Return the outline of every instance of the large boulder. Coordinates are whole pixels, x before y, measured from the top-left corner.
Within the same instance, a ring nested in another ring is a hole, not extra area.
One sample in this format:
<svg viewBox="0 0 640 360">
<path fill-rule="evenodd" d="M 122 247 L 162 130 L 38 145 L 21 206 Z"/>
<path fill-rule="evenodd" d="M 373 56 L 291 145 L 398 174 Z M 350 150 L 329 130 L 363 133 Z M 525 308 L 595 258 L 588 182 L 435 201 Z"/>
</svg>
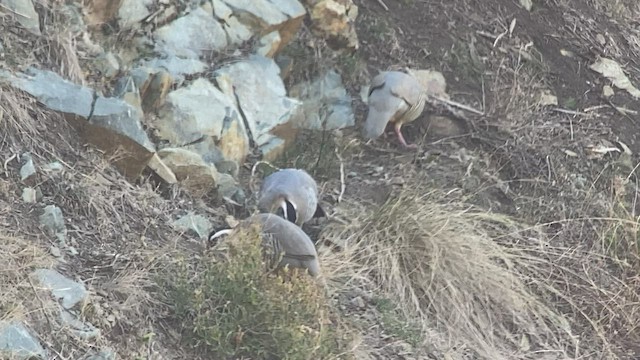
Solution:
<svg viewBox="0 0 640 360">
<path fill-rule="evenodd" d="M 303 82 L 292 87 L 290 95 L 300 99 L 303 101 L 302 113 L 294 125 L 302 128 L 318 130 L 331 130 L 354 126 L 355 120 L 353 109 L 351 103 L 352 99 L 348 94 L 342 83 L 340 75 L 332 69 L 323 76 L 311 82 Z"/>
<path fill-rule="evenodd" d="M 39 17 L 38 13 L 35 11 L 33 3 L 31 0 L 0 0 L 0 4 L 9 11 L 2 16 L 11 16 L 25 29 L 35 35 L 41 35 Z"/>
<path fill-rule="evenodd" d="M 122 99 L 104 97 L 95 95 L 93 90 L 73 83 L 64 79 L 52 72 L 38 69 L 31 67 L 24 73 L 13 74 L 6 72 L 0 73 L 0 79 L 5 78 L 12 86 L 28 93 L 48 108 L 64 115 L 67 120 L 71 122 L 85 139 L 110 155 L 118 154 L 115 164 L 128 178 L 135 178 L 140 174 L 155 151 L 155 147 L 148 137 L 142 126 L 143 115 L 141 110 Z"/>
<path fill-rule="evenodd" d="M 179 18 L 172 22 L 156 30 L 155 35 L 158 50 L 167 54 L 185 58 L 197 58 L 209 51 L 219 51 L 227 47 L 228 43 L 226 34 L 221 24 L 214 18 L 212 13 L 206 11 L 201 7 L 197 7 L 188 14 Z"/>
<path fill-rule="evenodd" d="M 197 142 L 196 151 L 209 162 L 215 163 L 223 159 L 218 156 L 219 153 L 225 159 L 242 163 L 249 152 L 249 140 L 242 120 L 234 99 L 223 93 L 210 82 L 203 78 L 199 78 L 187 87 L 181 88 L 169 93 L 165 107 L 161 110 L 158 119 L 153 123 L 159 138 L 166 141 L 172 146 L 180 147 Z"/>
<path fill-rule="evenodd" d="M 280 69 L 272 59 L 257 55 L 252 55 L 248 59 L 231 64 L 221 68 L 214 72 L 215 79 L 221 90 L 231 97 L 237 97 L 238 104 L 247 123 L 251 140 L 259 147 L 268 143 L 273 140 L 274 136 L 272 132 L 276 127 L 287 123 L 298 114 L 302 102 L 287 96 L 286 89 L 280 75 Z"/>
<path fill-rule="evenodd" d="M 359 43 L 356 31 L 355 21 L 358 13 L 358 8 L 353 2 L 353 0 L 306 0 L 307 5 L 310 9 L 310 14 L 312 25 L 312 29 L 314 33 L 326 39 L 331 47 L 337 50 L 343 48 L 354 50 L 358 49 Z"/>
<path fill-rule="evenodd" d="M 214 1 L 214 9 L 221 8 L 220 3 L 224 3 L 228 7 L 232 9 L 233 13 L 239 20 L 243 24 L 247 26 L 253 31 L 261 35 L 265 35 L 273 31 L 278 31 L 281 39 L 278 51 L 294 39 L 304 19 L 306 11 L 303 5 L 297 0 L 222 0 L 218 1 Z"/>
</svg>

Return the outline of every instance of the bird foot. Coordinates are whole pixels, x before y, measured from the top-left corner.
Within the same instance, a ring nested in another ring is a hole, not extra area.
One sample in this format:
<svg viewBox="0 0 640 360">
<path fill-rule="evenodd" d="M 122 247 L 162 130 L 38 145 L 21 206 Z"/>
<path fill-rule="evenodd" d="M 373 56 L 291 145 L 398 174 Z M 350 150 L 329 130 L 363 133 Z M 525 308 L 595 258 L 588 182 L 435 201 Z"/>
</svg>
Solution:
<svg viewBox="0 0 640 360">
<path fill-rule="evenodd" d="M 399 126 L 397 127 L 395 127 L 395 131 L 399 140 L 401 143 L 403 147 L 403 148 L 408 149 L 414 150 L 418 149 L 418 148 L 417 144 L 409 144 L 405 141 L 404 136 L 403 136 Z"/>
</svg>

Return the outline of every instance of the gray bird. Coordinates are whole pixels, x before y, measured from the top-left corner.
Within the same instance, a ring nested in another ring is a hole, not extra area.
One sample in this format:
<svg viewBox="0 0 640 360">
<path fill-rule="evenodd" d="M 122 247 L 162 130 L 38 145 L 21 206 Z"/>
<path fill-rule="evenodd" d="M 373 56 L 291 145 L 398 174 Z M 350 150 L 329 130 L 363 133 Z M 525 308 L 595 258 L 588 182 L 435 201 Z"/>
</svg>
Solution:
<svg viewBox="0 0 640 360">
<path fill-rule="evenodd" d="M 263 251 L 263 255 L 270 269 L 280 269 L 287 265 L 292 268 L 296 268 L 307 269 L 309 274 L 314 277 L 320 274 L 320 266 L 316 249 L 313 243 L 306 233 L 299 227 L 292 223 L 274 214 L 266 213 L 260 213 L 243 220 L 235 228 L 218 231 L 209 235 L 209 242 L 213 243 L 220 237 L 224 235 L 233 234 L 240 229 L 248 229 L 252 226 L 258 225 L 262 243 Z"/>
<path fill-rule="evenodd" d="M 258 207 L 261 211 L 269 213 L 275 213 L 294 223 L 299 226 L 315 217 L 324 217 L 325 213 L 318 201 L 318 190 L 316 182 L 306 171 L 299 169 L 287 168 L 275 172 L 265 178 L 261 186 L 259 194 Z"/>
<path fill-rule="evenodd" d="M 395 132 L 401 143 L 406 148 L 418 148 L 415 144 L 408 145 L 401 132 L 401 126 L 418 118 L 423 112 L 427 96 L 425 90 L 415 77 L 406 73 L 398 71 L 384 71 L 373 78 L 369 92 L 368 101 L 368 114 L 364 125 L 363 134 L 368 139 L 376 138 L 382 135 L 388 123 L 394 124 Z"/>
</svg>

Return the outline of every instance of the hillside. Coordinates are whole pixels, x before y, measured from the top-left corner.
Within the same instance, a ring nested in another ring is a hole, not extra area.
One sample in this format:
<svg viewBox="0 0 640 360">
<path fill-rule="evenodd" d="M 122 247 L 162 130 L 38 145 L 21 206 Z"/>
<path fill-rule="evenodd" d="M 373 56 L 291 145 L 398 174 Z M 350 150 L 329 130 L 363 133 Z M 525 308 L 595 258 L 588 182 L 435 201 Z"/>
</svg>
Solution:
<svg viewBox="0 0 640 360">
<path fill-rule="evenodd" d="M 0 298 L 0 353 L 3 359 L 618 359 L 640 358 L 640 267 L 637 206 L 640 118 L 640 4 L 630 0 L 521 0 L 517 1 L 345 0 L 82 1 L 0 0 L 0 278 L 5 290 Z M 324 275 L 319 282 L 304 277 L 288 282 L 263 274 L 254 235 L 249 232 L 226 244 L 206 244 L 207 235 L 214 229 L 230 227 L 256 211 L 256 190 L 264 176 L 281 167 L 305 168 L 317 180 L 328 217 L 303 225 L 317 246 Z M 367 113 L 366 96 L 370 79 L 380 71 L 400 68 L 418 70 L 434 87 L 422 117 L 402 129 L 408 142 L 419 144 L 417 151 L 404 150 L 392 133 L 366 142 L 359 133 Z"/>
</svg>

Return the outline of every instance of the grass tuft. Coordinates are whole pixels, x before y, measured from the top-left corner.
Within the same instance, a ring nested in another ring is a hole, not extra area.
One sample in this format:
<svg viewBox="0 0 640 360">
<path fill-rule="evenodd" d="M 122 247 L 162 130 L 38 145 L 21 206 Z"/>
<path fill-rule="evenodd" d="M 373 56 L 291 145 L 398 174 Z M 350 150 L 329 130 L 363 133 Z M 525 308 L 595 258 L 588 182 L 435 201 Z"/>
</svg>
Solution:
<svg viewBox="0 0 640 360">
<path fill-rule="evenodd" d="M 282 277 L 266 274 L 258 234 L 255 230 L 243 231 L 224 241 L 230 244 L 229 255 L 225 261 L 205 256 L 194 266 L 184 259 L 176 262 L 170 269 L 162 282 L 169 303 L 173 304 L 173 317 L 180 323 L 187 341 L 207 354 L 212 354 L 219 358 L 249 357 L 255 359 L 326 359 L 335 357 L 342 353 L 344 345 L 343 334 L 338 327 L 330 324 L 337 319 L 331 319 L 332 314 L 322 288 L 305 274 L 284 282 Z"/>
</svg>

